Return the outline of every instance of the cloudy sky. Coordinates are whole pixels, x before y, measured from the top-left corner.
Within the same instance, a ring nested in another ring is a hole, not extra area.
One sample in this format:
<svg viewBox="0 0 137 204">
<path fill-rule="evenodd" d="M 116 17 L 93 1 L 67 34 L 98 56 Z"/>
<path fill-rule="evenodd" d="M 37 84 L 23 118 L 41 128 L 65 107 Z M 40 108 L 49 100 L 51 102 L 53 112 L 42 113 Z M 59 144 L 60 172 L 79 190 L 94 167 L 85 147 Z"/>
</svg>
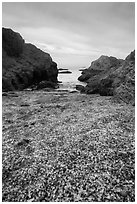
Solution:
<svg viewBox="0 0 137 204">
<path fill-rule="evenodd" d="M 8 27 L 18 32 L 22 35 L 26 42 L 31 42 L 46 52 L 50 53 L 51 57 L 58 63 L 59 67 L 81 67 L 85 66 L 88 67 L 92 61 L 103 55 L 114 56 L 118 58 L 125 58 L 135 47 L 135 4 L 131 2 L 121 3 L 117 2 L 103 3 L 83 2 L 79 3 L 69 2 L 51 2 L 35 3 L 37 2 L 29 3 L 20 3 L 6 2 L 2 4 L 2 21 L 3 27 Z"/>
</svg>

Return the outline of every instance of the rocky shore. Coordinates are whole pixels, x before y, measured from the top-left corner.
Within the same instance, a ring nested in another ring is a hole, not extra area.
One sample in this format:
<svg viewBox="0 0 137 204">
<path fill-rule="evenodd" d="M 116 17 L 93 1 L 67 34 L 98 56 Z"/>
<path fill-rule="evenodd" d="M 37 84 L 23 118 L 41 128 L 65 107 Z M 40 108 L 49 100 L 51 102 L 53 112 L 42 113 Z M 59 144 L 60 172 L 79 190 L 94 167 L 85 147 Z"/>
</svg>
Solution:
<svg viewBox="0 0 137 204">
<path fill-rule="evenodd" d="M 50 87 L 54 88 L 53 87 L 57 81 L 58 72 L 57 65 L 52 59 L 50 55 L 37 48 L 37 47 L 31 44 L 26 43 L 20 34 L 13 31 L 13 30 L 5 28 L 2 28 L 2 90 L 5 91 L 22 90 L 29 87 L 33 85 L 37 85 L 42 81 L 46 81 L 45 84 L 45 88 Z"/>
<path fill-rule="evenodd" d="M 3 92 L 2 97 L 2 199 L 3 202 L 135 202 L 135 99 L 135 50 L 128 55 L 125 60 L 117 59 L 114 57 L 103 56 L 91 63 L 89 68 L 83 70 L 79 80 L 88 84 L 85 87 L 79 84 L 75 85 L 76 89 L 70 90 L 64 90 L 58 89 L 58 72 L 64 69 L 57 69 L 57 65 L 48 54 L 42 51 L 31 44 L 26 44 L 21 35 L 9 29 L 2 28 L 2 51 L 3 57 L 2 88 Z"/>
<path fill-rule="evenodd" d="M 135 104 L 135 51 L 133 51 L 127 56 L 125 60 L 115 58 L 115 57 L 102 56 L 98 59 L 92 62 L 90 67 L 89 68 L 82 71 L 82 75 L 77 79 L 88 84 L 87 85 L 86 87 L 78 87 L 78 88 L 82 93 L 93 94 L 97 94 L 97 93 L 104 96 L 114 96 L 114 98 L 118 100 L 122 100 L 125 102 Z"/>
</svg>

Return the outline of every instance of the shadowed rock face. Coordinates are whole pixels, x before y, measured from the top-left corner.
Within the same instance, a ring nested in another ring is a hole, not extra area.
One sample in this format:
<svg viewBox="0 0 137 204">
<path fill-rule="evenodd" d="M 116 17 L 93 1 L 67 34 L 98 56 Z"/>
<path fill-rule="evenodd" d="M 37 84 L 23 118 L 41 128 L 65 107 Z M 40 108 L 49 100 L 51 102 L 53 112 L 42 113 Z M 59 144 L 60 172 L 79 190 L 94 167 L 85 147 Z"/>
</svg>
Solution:
<svg viewBox="0 0 137 204">
<path fill-rule="evenodd" d="M 102 55 L 100 58 L 92 62 L 90 67 L 89 68 L 84 70 L 83 72 L 82 70 L 82 75 L 77 79 L 80 81 L 90 82 L 92 81 L 92 77 L 94 77 L 94 80 L 97 76 L 100 77 L 100 76 L 105 74 L 113 67 L 118 67 L 121 63 L 124 60 L 120 60 L 114 57 L 110 57 Z"/>
<path fill-rule="evenodd" d="M 87 86 L 84 88 L 84 92 L 88 94 L 95 94 L 99 93 L 100 95 L 109 96 L 115 96 L 115 98 L 120 99 L 126 101 L 124 102 L 134 101 L 135 93 L 134 94 L 135 88 L 135 59 L 135 51 L 133 51 L 127 56 L 125 60 L 118 59 L 114 57 L 102 56 L 98 59 L 92 62 L 90 67 L 82 72 L 82 74 L 78 79 L 78 80 L 87 82 Z"/>
<path fill-rule="evenodd" d="M 115 73 L 113 73 L 114 77 L 113 83 L 114 89 L 114 97 L 119 100 L 122 100 L 127 103 L 131 102 L 134 106 L 135 104 L 135 50 L 129 54 L 126 58 L 122 65 L 117 69 Z"/>
<path fill-rule="evenodd" d="M 57 65 L 56 63 L 52 61 L 52 59 L 49 54 L 42 51 L 35 46 L 34 45 L 25 43 L 23 39 L 20 34 L 16 33 L 10 29 L 3 28 L 2 31 L 2 83 L 2 87 L 3 91 L 17 90 L 21 90 L 28 87 L 29 86 L 44 80 L 56 83 L 58 74 Z"/>
<path fill-rule="evenodd" d="M 110 57 L 102 55 L 100 58 L 92 62 L 90 67 L 82 72 L 82 74 L 78 79 L 78 80 L 87 82 L 87 86 L 85 88 L 85 92 L 88 94 L 95 94 L 100 93 L 100 95 L 113 95 L 112 87 L 112 83 L 113 79 L 106 79 L 107 76 L 121 65 L 122 61 L 123 60 L 118 60 L 118 59 L 114 57 Z"/>
<path fill-rule="evenodd" d="M 2 47 L 6 52 L 8 56 L 10 56 L 19 57 L 20 55 L 23 51 L 24 40 L 19 33 L 15 32 L 14 32 L 10 29 L 8 29 L 2 28 Z"/>
</svg>

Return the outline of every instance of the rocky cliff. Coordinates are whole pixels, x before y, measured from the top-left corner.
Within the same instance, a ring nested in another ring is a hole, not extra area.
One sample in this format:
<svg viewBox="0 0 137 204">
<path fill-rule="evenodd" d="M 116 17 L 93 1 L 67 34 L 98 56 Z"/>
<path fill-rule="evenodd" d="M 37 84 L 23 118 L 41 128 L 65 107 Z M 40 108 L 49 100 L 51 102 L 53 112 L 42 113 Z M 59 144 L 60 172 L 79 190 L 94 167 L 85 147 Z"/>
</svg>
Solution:
<svg viewBox="0 0 137 204">
<path fill-rule="evenodd" d="M 84 92 L 88 94 L 93 94 L 98 93 L 101 95 L 109 96 L 113 96 L 118 99 L 122 100 L 126 102 L 130 102 L 134 103 L 135 93 L 135 51 L 133 51 L 127 56 L 125 60 L 118 59 L 114 57 L 102 56 L 98 59 L 92 62 L 90 67 L 82 72 L 82 74 L 78 79 L 78 80 L 87 82 L 87 83 L 86 87 L 82 88 L 82 92 Z"/>
<path fill-rule="evenodd" d="M 2 90 L 4 91 L 17 90 L 21 90 L 28 87 L 32 85 L 40 82 L 44 80 L 52 82 L 55 84 L 57 81 L 58 72 L 56 63 L 52 61 L 52 59 L 48 53 L 46 53 L 39 49 L 35 46 L 31 44 L 27 44 L 19 33 L 17 33 L 10 29 L 4 28 L 2 28 Z"/>
<path fill-rule="evenodd" d="M 128 103 L 129 102 L 131 102 L 134 106 L 135 104 L 135 50 L 128 55 L 122 65 L 115 71 L 117 72 L 113 72 L 112 76 L 114 76 L 113 84 L 114 90 L 114 97 L 119 100 L 122 100 Z"/>
</svg>

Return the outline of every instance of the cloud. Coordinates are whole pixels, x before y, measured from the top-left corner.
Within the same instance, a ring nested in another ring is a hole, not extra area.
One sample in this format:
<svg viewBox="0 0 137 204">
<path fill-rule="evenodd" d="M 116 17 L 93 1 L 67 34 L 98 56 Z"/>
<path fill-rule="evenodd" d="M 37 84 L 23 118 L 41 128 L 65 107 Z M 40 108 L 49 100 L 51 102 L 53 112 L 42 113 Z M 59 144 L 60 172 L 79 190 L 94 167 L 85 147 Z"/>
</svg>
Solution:
<svg viewBox="0 0 137 204">
<path fill-rule="evenodd" d="M 57 61 L 68 64 L 76 64 L 83 63 L 87 64 L 86 59 L 90 65 L 90 60 L 98 58 L 101 54 L 113 55 L 119 58 L 125 58 L 135 46 L 135 4 L 130 2 L 121 3 L 119 2 L 102 3 L 80 2 L 76 3 L 54 2 L 47 2 L 41 3 L 37 2 L 25 3 L 5 2 L 3 5 L 3 26 L 11 28 L 21 33 L 25 40 L 34 44 L 43 50 L 50 53 Z"/>
</svg>

